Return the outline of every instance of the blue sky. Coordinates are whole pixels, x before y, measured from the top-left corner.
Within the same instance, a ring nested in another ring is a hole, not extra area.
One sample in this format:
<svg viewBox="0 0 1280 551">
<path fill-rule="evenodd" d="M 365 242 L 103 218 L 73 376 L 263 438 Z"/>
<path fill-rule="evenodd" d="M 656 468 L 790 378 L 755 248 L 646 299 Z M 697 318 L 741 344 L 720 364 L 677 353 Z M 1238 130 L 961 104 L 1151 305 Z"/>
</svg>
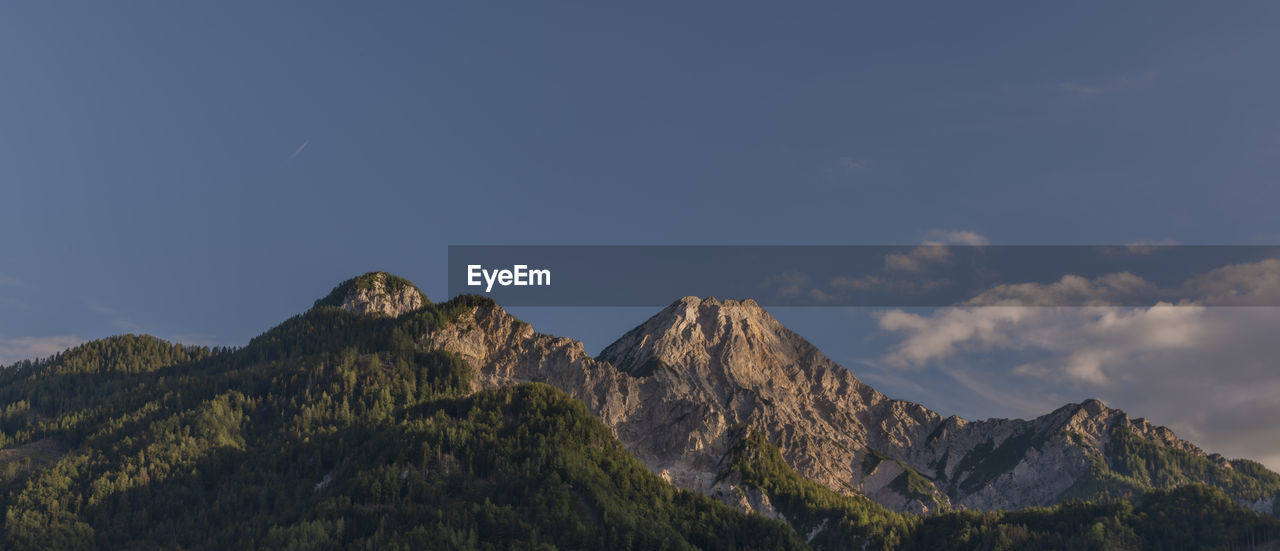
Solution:
<svg viewBox="0 0 1280 551">
<path fill-rule="evenodd" d="M 195 343 L 238 344 L 304 308 L 342 279 L 377 268 L 413 279 L 434 299 L 445 293 L 445 248 L 452 244 L 915 244 L 940 230 L 970 230 L 997 244 L 1102 244 L 1173 240 L 1189 244 L 1273 244 L 1280 241 L 1274 205 L 1280 204 L 1280 94 L 1278 5 L 1263 3 L 942 4 L 933 6 L 657 4 L 634 7 L 536 3 L 511 4 L 191 3 L 5 3 L 0 14 L 0 362 L 120 332 L 144 332 Z M 1024 409 L 925 383 L 924 372 L 893 372 L 879 362 L 901 337 L 864 312 L 789 311 L 780 317 L 843 362 L 894 393 L 971 416 L 1027 414 Z M 517 312 L 542 329 L 584 339 L 593 351 L 648 315 L 646 310 L 539 310 Z M 1038 393 L 1037 405 L 1099 393 L 1097 386 Z M 976 364 L 1001 364 L 981 349 Z"/>
</svg>

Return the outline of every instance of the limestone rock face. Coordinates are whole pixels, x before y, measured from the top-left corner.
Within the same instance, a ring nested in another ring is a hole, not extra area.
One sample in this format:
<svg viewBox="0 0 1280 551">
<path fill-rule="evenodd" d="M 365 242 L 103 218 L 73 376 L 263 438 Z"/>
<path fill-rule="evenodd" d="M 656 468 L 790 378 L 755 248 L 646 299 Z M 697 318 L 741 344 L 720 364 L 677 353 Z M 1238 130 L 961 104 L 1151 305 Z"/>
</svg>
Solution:
<svg viewBox="0 0 1280 551">
<path fill-rule="evenodd" d="M 1167 430 L 1093 400 L 1069 405 L 1033 420 L 997 419 L 973 422 L 953 416 L 945 418 L 918 404 L 886 397 L 828 358 L 753 302 L 686 297 L 672 304 L 607 347 L 596 359 L 588 357 L 579 341 L 540 334 L 496 306 L 479 306 L 456 322 L 424 336 L 424 346 L 457 353 L 474 368 L 476 389 L 531 381 L 552 384 L 585 403 L 652 470 L 677 486 L 710 495 L 740 508 L 777 516 L 768 500 L 723 474 L 723 460 L 747 426 L 760 432 L 779 448 L 785 460 L 801 475 L 841 493 L 861 493 L 893 509 L 921 513 L 948 506 L 982 509 L 1005 509 L 1059 503 L 1108 449 L 1117 427 L 1158 445 L 1203 456 L 1204 452 Z"/>
<path fill-rule="evenodd" d="M 621 441 L 659 475 L 680 487 L 716 496 L 744 508 L 756 508 L 762 501 L 736 488 L 732 480 L 717 481 L 722 460 L 746 425 L 761 431 L 782 448 L 785 458 L 803 475 L 842 492 L 879 492 L 898 509 L 926 511 L 947 502 L 941 491 L 926 499 L 908 499 L 887 488 L 892 479 L 865 481 L 861 471 L 870 435 L 877 442 L 895 442 L 904 447 L 929 433 L 939 416 L 919 406 L 886 398 L 822 355 L 816 348 L 782 326 L 754 303 L 687 298 L 677 302 L 606 349 L 598 360 L 587 357 L 580 342 L 540 334 L 496 306 L 479 306 L 472 314 L 427 336 L 427 346 L 457 353 L 475 368 L 477 389 L 523 382 L 545 382 L 581 400 L 615 432 Z M 874 418 L 880 410 L 896 412 L 901 417 L 891 422 Z"/>
<path fill-rule="evenodd" d="M 870 477 L 863 469 L 870 451 L 903 448 L 924 437 L 940 419 L 938 415 L 917 405 L 888 398 L 821 354 L 815 347 L 779 323 L 754 302 L 685 297 L 604 349 L 599 358 L 638 378 L 664 388 L 670 416 L 652 429 L 665 439 L 640 441 L 651 463 L 682 472 L 714 472 L 719 460 L 733 443 L 726 433 L 735 426 L 748 426 L 759 431 L 782 450 L 783 456 L 801 475 L 843 493 L 860 491 L 900 510 L 928 511 L 948 502 L 947 496 L 938 491 L 929 496 L 906 497 L 888 487 L 905 469 L 890 461 L 897 473 Z M 706 422 L 690 422 L 700 414 Z"/>
<path fill-rule="evenodd" d="M 426 297 L 417 287 L 405 280 L 384 272 L 371 272 L 347 281 L 340 285 L 326 298 L 316 303 L 341 306 L 345 310 L 360 315 L 383 315 L 394 318 L 411 311 L 424 307 L 427 303 Z"/>
</svg>

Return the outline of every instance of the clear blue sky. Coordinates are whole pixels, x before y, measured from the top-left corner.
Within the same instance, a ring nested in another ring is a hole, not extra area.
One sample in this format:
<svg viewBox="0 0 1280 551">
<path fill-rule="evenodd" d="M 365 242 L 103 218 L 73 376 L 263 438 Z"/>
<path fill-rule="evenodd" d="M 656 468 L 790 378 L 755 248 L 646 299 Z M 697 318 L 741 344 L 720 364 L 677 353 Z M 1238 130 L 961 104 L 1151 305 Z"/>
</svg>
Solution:
<svg viewBox="0 0 1280 551">
<path fill-rule="evenodd" d="M 25 3 L 0 5 L 0 360 L 9 361 L 49 344 L 135 331 L 200 343 L 238 344 L 304 308 L 344 278 L 376 268 L 414 279 L 433 299 L 445 293 L 445 247 L 454 244 L 911 244 L 935 230 L 967 230 L 1008 244 L 1115 243 L 1173 240 L 1184 244 L 1279 243 L 1280 91 L 1277 3 L 947 3 L 909 8 L 839 4 L 644 3 L 640 8 L 562 3 L 465 3 L 205 2 Z M 648 312 L 529 311 L 520 313 L 547 331 L 582 337 L 594 351 Z M 867 356 L 863 333 L 844 338 L 815 330 L 815 340 L 841 362 Z M 829 313 L 788 317 L 800 330 L 830 326 Z M 950 407 L 977 414 L 1009 412 L 974 399 Z M 848 327 L 875 332 L 865 315 Z"/>
</svg>

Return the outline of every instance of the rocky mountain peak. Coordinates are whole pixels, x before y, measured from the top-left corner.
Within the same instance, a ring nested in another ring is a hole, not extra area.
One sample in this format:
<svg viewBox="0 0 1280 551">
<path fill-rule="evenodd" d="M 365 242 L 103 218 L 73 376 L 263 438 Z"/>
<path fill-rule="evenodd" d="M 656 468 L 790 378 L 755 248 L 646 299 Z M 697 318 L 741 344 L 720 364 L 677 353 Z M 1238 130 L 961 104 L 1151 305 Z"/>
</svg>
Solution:
<svg viewBox="0 0 1280 551">
<path fill-rule="evenodd" d="M 914 477 L 914 470 L 900 462 L 865 459 L 881 451 L 895 451 L 925 437 L 941 419 L 936 414 L 916 405 L 888 399 L 822 354 L 816 347 L 781 324 L 754 301 L 685 297 L 675 302 L 604 349 L 597 359 L 633 377 L 642 389 L 655 393 L 653 415 L 644 421 L 646 435 L 631 441 L 622 430 L 623 440 L 649 452 L 640 454 L 649 465 L 683 486 L 716 495 L 719 490 L 705 485 L 698 473 L 716 473 L 718 463 L 734 440 L 731 428 L 749 426 L 780 447 L 783 457 L 803 475 L 841 492 L 860 491 L 897 509 L 925 511 L 946 503 L 947 498 L 929 486 L 909 496 L 901 493 L 899 477 Z M 662 434 L 662 446 L 646 442 Z"/>
<path fill-rule="evenodd" d="M 708 297 L 686 296 L 676 301 L 667 308 L 675 314 L 687 316 L 692 313 L 707 310 L 723 310 L 728 314 L 746 317 L 761 316 L 769 316 L 769 314 L 752 299 L 737 300 L 731 299 L 720 300 L 714 297 Z"/>
<path fill-rule="evenodd" d="M 776 366 L 779 357 L 811 356 L 818 352 L 811 345 L 787 329 L 753 300 L 722 300 L 711 297 L 703 298 L 688 296 L 678 300 L 626 334 L 602 351 L 599 358 L 626 372 L 639 376 L 648 376 L 660 367 L 697 366 L 732 363 L 753 366 L 762 370 Z"/>
<path fill-rule="evenodd" d="M 709 338 L 723 335 L 724 331 L 736 324 L 741 325 L 753 324 L 757 325 L 782 326 L 774 318 L 753 300 L 721 300 L 714 297 L 701 298 L 694 296 L 686 296 L 676 301 L 635 329 L 650 332 L 677 327 L 683 329 L 694 327 Z"/>
<path fill-rule="evenodd" d="M 348 280 L 340 284 L 326 297 L 317 301 L 315 306 L 337 306 L 359 315 L 382 315 L 394 318 L 406 313 L 426 306 L 429 302 L 424 294 L 413 284 L 407 280 L 385 272 L 375 271 Z"/>
<path fill-rule="evenodd" d="M 1106 406 L 1102 401 L 1095 398 L 1089 398 L 1079 404 L 1080 409 L 1092 415 L 1100 415 L 1110 410 Z"/>
<path fill-rule="evenodd" d="M 945 418 L 918 404 L 886 397 L 784 326 L 754 302 L 684 296 L 607 346 L 596 359 L 588 358 L 580 342 L 541 334 L 494 305 L 479 305 L 453 323 L 426 334 L 423 345 L 457 354 L 475 370 L 477 389 L 531 381 L 552 384 L 587 404 L 651 470 L 682 488 L 702 492 L 739 507 L 767 512 L 723 471 L 723 459 L 746 429 L 754 430 L 779 449 L 783 459 L 802 476 L 841 493 L 860 493 L 894 510 L 924 512 L 954 506 L 978 509 L 1008 509 L 1058 503 L 1085 489 L 1128 482 L 1093 477 L 1110 458 L 1136 454 L 1131 446 L 1153 446 L 1193 463 L 1204 452 L 1165 429 L 1093 399 L 1067 405 L 1039 418 L 971 421 L 955 416 Z M 1213 459 L 1216 469 L 1229 468 L 1226 459 Z"/>
</svg>

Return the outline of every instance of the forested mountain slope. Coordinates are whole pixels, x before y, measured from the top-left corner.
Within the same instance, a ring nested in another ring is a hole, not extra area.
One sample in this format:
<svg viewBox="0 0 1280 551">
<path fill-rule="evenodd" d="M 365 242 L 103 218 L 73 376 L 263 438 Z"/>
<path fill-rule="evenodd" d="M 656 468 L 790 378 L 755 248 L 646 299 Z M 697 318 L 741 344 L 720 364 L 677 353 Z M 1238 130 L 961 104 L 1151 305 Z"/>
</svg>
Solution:
<svg viewBox="0 0 1280 551">
<path fill-rule="evenodd" d="M 1179 548 L 1240 546 L 1280 536 L 1280 522 L 1238 506 L 1216 489 L 1200 486 L 1100 502 L 1010 513 L 943 512 L 920 516 L 894 512 L 854 491 L 839 493 L 798 474 L 766 434 L 729 419 L 719 437 L 727 445 L 711 470 L 707 487 L 736 494 L 711 497 L 679 488 L 646 468 L 645 451 L 628 450 L 629 439 L 649 428 L 597 413 L 637 411 L 646 405 L 635 400 L 655 381 L 588 358 L 571 341 L 538 335 L 485 298 L 465 297 L 433 305 L 412 285 L 376 272 L 344 283 L 328 297 L 238 349 L 187 347 L 140 335 L 97 340 L 41 361 L 23 362 L 0 370 L 0 547 L 10 549 L 171 548 L 315 549 L 800 549 L 940 549 L 1084 548 Z M 1138 445 L 1130 469 L 1166 468 Z M 934 492 L 914 477 L 903 478 L 902 493 Z M 451 352 L 440 345 L 447 334 L 460 349 Z M 551 386 L 516 375 L 540 374 Z M 763 514 L 747 514 L 720 502 L 732 503 Z M 476 321 L 505 324 L 505 333 Z"/>
<path fill-rule="evenodd" d="M 804 546 L 782 522 L 744 514 L 711 499 L 672 487 L 644 468 L 581 403 L 546 385 L 526 384 L 472 394 L 468 366 L 446 353 L 416 351 L 407 335 L 445 321 L 477 303 L 465 298 L 421 308 L 399 319 L 363 316 L 324 304 L 290 320 L 238 350 L 181 347 L 149 337 L 124 336 L 92 342 L 42 362 L 27 362 L 4 369 L 1 384 L 5 449 L 0 456 L 0 547 L 11 549 L 73 549 L 126 547 L 280 549 L 370 548 L 785 549 Z"/>
</svg>

